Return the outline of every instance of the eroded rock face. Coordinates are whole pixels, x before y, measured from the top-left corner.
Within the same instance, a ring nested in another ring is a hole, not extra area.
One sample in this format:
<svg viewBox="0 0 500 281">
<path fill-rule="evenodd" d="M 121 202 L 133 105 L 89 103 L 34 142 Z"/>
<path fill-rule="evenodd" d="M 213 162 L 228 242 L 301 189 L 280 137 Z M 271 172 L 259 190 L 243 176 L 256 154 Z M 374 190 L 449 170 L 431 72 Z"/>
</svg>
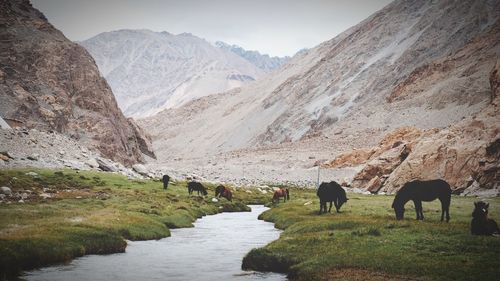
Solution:
<svg viewBox="0 0 500 281">
<path fill-rule="evenodd" d="M 19 125 L 44 130 L 54 130 L 71 136 L 87 146 L 97 148 L 104 156 L 126 164 L 133 164 L 142 160 L 140 142 L 148 143 L 148 139 L 143 137 L 131 126 L 118 107 L 110 87 L 101 76 L 91 56 L 83 48 L 69 40 L 49 23 L 42 13 L 32 7 L 28 0 L 9 0 L 0 2 L 0 82 L 0 114 L 6 121 L 13 120 Z"/>
<path fill-rule="evenodd" d="M 453 190 L 459 192 L 477 185 L 477 189 L 498 190 L 500 183 L 500 131 L 499 98 L 498 94 L 499 88 L 499 73 L 500 63 L 497 62 L 490 75 L 490 81 L 492 96 L 491 104 L 477 115 L 451 126 L 436 133 L 431 131 L 427 132 L 416 141 L 410 154 L 391 174 L 383 186 L 382 191 L 396 192 L 404 183 L 413 179 L 435 179 L 440 178 L 449 182 Z"/>
</svg>

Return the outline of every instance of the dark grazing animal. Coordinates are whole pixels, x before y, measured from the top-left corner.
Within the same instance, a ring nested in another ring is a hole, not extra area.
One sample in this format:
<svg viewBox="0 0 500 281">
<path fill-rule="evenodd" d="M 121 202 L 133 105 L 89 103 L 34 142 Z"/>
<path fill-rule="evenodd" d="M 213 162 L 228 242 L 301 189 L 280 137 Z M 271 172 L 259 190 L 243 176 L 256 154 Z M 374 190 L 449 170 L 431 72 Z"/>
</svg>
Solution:
<svg viewBox="0 0 500 281">
<path fill-rule="evenodd" d="M 290 200 L 289 191 L 289 189 L 287 188 L 281 188 L 277 190 L 276 190 L 273 195 L 273 200 L 272 198 L 273 203 L 275 202 L 279 202 L 279 198 L 282 197 L 283 197 L 284 201 L 282 202 L 286 202 L 286 200 Z"/>
<path fill-rule="evenodd" d="M 331 181 L 330 183 L 322 182 L 319 187 L 317 191 L 317 195 L 320 199 L 320 209 L 319 214 L 327 212 L 327 203 L 328 201 L 330 204 L 328 211 L 331 212 L 332 202 L 333 202 L 336 208 L 337 213 L 340 213 L 340 209 L 343 204 L 347 202 L 348 198 L 346 197 L 346 193 L 344 189 L 335 181 Z"/>
<path fill-rule="evenodd" d="M 163 184 L 163 188 L 166 189 L 168 188 L 168 186 L 170 178 L 168 175 L 163 175 L 162 180 Z"/>
<path fill-rule="evenodd" d="M 441 216 L 441 222 L 446 214 L 446 222 L 448 222 L 450 218 L 449 213 L 449 208 L 451 200 L 451 190 L 450 186 L 446 181 L 439 179 L 435 180 L 424 181 L 416 180 L 405 183 L 401 189 L 397 193 L 392 204 L 392 208 L 394 209 L 397 221 L 403 219 L 405 210 L 404 205 L 411 200 L 414 202 L 416 212 L 417 220 L 424 220 L 422 205 L 422 201 L 428 202 L 436 199 L 440 199 L 442 211 Z"/>
<path fill-rule="evenodd" d="M 222 185 L 220 185 L 216 187 L 215 192 L 215 197 L 217 197 L 217 198 L 221 196 L 225 198 L 230 201 L 232 201 L 232 194 L 231 190 Z"/>
<path fill-rule="evenodd" d="M 476 235 L 489 235 L 500 234 L 500 230 L 496 222 L 492 219 L 488 219 L 488 210 L 489 204 L 482 201 L 474 202 L 475 208 L 472 214 L 473 218 L 471 222 L 471 234 Z"/>
<path fill-rule="evenodd" d="M 200 191 L 203 195 L 207 195 L 208 193 L 206 189 L 201 183 L 192 181 L 190 183 L 189 181 L 187 188 L 188 186 L 188 193 L 191 195 L 193 191 L 197 191 L 198 195 L 200 195 Z"/>
</svg>

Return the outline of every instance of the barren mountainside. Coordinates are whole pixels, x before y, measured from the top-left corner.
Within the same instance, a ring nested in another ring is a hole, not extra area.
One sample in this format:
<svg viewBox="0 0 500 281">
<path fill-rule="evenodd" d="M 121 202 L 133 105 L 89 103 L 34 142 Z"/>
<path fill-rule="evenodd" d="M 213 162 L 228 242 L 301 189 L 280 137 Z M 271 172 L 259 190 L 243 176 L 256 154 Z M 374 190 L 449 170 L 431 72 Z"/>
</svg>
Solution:
<svg viewBox="0 0 500 281">
<path fill-rule="evenodd" d="M 461 121 L 476 115 L 488 106 L 491 100 L 490 72 L 494 67 L 500 52 L 500 2 L 488 0 L 448 1 L 423 1 L 401 0 L 395 1 L 365 20 L 334 38 L 293 58 L 289 63 L 271 75 L 247 86 L 221 94 L 198 99 L 179 108 L 167 110 L 139 122 L 153 135 L 154 148 L 158 150 L 159 160 L 169 165 L 182 165 L 181 162 L 169 163 L 170 158 L 199 157 L 205 159 L 233 151 L 241 151 L 236 155 L 269 155 L 269 151 L 281 151 L 276 156 L 291 169 L 298 166 L 287 161 L 303 151 L 310 151 L 310 168 L 317 157 L 332 159 L 335 155 L 356 148 L 375 146 L 388 133 L 400 127 L 413 126 L 420 130 L 442 130 Z M 492 115 L 487 122 L 499 121 L 497 115 Z M 487 125 L 495 131 L 493 123 Z"/>
<path fill-rule="evenodd" d="M 158 148 L 168 147 L 177 150 L 200 150 L 213 152 L 294 141 L 319 134 L 331 135 L 334 130 L 341 130 L 347 135 L 380 129 L 380 135 L 387 130 L 405 125 L 415 124 L 422 128 L 445 127 L 480 110 L 488 103 L 490 90 L 488 74 L 494 65 L 499 51 L 500 5 L 498 1 L 395 1 L 369 18 L 338 36 L 295 58 L 280 71 L 253 84 L 221 96 L 212 96 L 198 100 L 178 109 L 165 111 L 143 123 L 156 136 L 158 132 L 177 131 L 174 137 L 158 136 Z M 185 146 L 185 141 L 189 141 L 193 146 Z M 180 116 L 184 122 L 180 122 L 175 116 Z"/>
<path fill-rule="evenodd" d="M 79 43 L 87 49 L 94 58 L 99 68 L 112 88 L 120 107 L 127 116 L 138 117 L 150 116 L 166 108 L 177 107 L 193 99 L 225 91 L 253 81 L 262 76 L 264 72 L 253 64 L 231 51 L 219 48 L 200 38 L 188 33 L 184 33 L 176 35 L 165 32 L 155 32 L 148 30 L 119 30 L 100 34 Z"/>
<path fill-rule="evenodd" d="M 0 116 L 16 125 L 48 131 L 53 130 L 66 134 L 86 145 L 96 148 L 105 156 L 126 164 L 137 163 L 143 159 L 142 152 L 151 155 L 155 155 L 146 149 L 147 137 L 139 133 L 124 116 L 118 107 L 112 92 L 105 80 L 100 74 L 94 61 L 84 48 L 70 41 L 49 23 L 42 13 L 32 7 L 28 0 L 1 0 L 0 8 Z"/>
</svg>

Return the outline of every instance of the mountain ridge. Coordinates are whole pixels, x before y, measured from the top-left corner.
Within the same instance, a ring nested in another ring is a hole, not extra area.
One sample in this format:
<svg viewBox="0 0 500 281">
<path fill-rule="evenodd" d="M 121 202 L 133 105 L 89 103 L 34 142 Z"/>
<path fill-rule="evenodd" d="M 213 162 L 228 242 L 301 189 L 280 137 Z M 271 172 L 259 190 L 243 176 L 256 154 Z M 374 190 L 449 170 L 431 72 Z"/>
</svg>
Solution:
<svg viewBox="0 0 500 281">
<path fill-rule="evenodd" d="M 140 30 L 125 29 L 102 33 L 79 43 L 89 51 L 113 90 L 120 107 L 128 117 L 143 117 L 152 115 L 166 108 L 177 107 L 195 98 L 217 93 L 234 88 L 253 81 L 264 75 L 264 72 L 246 60 L 231 52 L 217 48 L 204 39 L 200 38 L 189 33 L 183 33 L 176 35 L 166 32 L 155 32 L 144 29 Z"/>
</svg>

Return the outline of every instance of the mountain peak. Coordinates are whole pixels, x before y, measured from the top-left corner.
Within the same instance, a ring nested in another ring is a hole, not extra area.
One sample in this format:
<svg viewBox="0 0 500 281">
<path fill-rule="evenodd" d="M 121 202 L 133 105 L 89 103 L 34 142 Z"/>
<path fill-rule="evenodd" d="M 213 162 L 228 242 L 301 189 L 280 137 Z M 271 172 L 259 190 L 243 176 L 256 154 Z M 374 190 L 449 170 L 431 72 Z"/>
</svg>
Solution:
<svg viewBox="0 0 500 281">
<path fill-rule="evenodd" d="M 259 68 L 266 72 L 270 72 L 278 68 L 287 63 L 291 58 L 287 56 L 283 57 L 276 57 L 278 56 L 271 57 L 266 54 L 261 54 L 260 52 L 252 50 L 246 50 L 241 47 L 237 45 L 231 45 L 221 41 L 217 41 L 213 44 L 217 47 L 224 50 L 227 50 L 234 53 L 250 62 Z"/>
<path fill-rule="evenodd" d="M 212 94 L 220 93 L 233 88 L 241 86 L 257 79 L 263 75 L 263 71 L 244 59 L 229 51 L 214 47 L 204 39 L 189 33 L 184 33 L 173 35 L 167 32 L 156 32 L 148 30 L 120 30 L 110 33 L 105 33 L 97 35 L 80 43 L 92 55 L 103 74 L 113 90 L 120 107 L 128 117 L 142 117 L 149 116 L 167 108 L 177 107 L 193 99 Z"/>
</svg>

